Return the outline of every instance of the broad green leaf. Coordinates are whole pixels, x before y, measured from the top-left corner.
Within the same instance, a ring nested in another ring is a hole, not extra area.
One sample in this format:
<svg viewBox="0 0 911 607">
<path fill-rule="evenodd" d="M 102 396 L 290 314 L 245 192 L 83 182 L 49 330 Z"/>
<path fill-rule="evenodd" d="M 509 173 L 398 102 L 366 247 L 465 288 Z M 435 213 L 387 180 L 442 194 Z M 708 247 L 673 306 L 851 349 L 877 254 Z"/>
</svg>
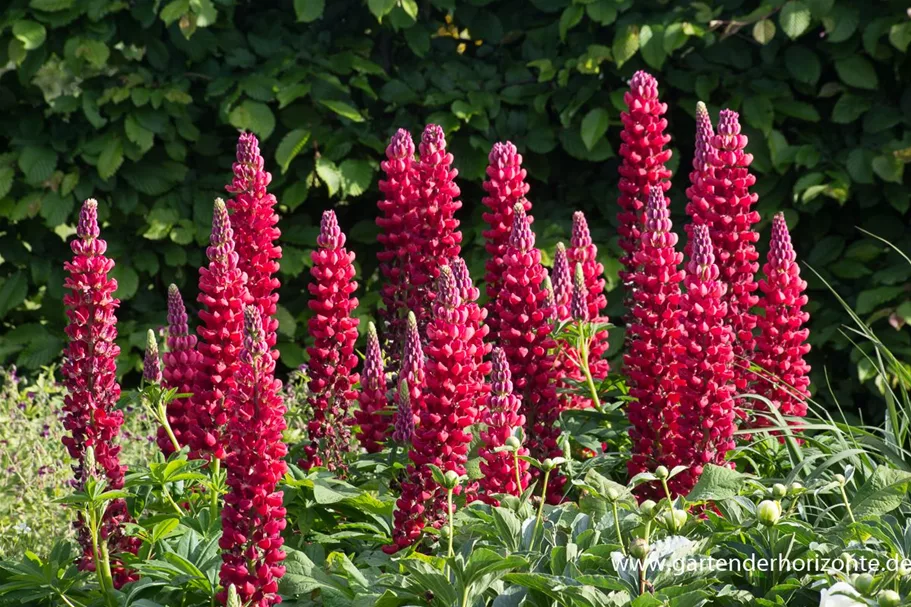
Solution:
<svg viewBox="0 0 911 607">
<path fill-rule="evenodd" d="M 645 25 L 640 28 L 639 37 L 640 51 L 643 58 L 649 66 L 655 69 L 661 69 L 667 57 L 667 53 L 664 47 L 664 27 L 660 25 Z"/>
<path fill-rule="evenodd" d="M 904 163 L 893 154 L 884 154 L 873 159 L 872 166 L 875 173 L 884 181 L 902 184 L 904 167 Z"/>
<path fill-rule="evenodd" d="M 595 108 L 586 114 L 582 121 L 580 132 L 583 142 L 588 150 L 591 151 L 597 143 L 605 134 L 609 125 L 609 116 L 607 110 L 603 108 Z"/>
<path fill-rule="evenodd" d="M 911 21 L 907 21 L 903 23 L 892 25 L 889 31 L 889 41 L 894 47 L 903 53 L 907 51 L 909 44 L 911 44 Z"/>
<path fill-rule="evenodd" d="M 749 95 L 744 99 L 743 108 L 746 122 L 766 134 L 770 132 L 773 125 L 774 115 L 774 109 L 772 104 L 768 97 L 754 94 L 755 95 Z"/>
<path fill-rule="evenodd" d="M 819 80 L 821 73 L 821 63 L 815 52 L 805 46 L 799 45 L 790 45 L 785 52 L 784 61 L 786 67 L 788 71 L 795 80 L 809 84 L 816 84 Z"/>
<path fill-rule="evenodd" d="M 310 23 L 322 17 L 325 7 L 325 0 L 294 0 L 294 8 L 298 22 Z"/>
<path fill-rule="evenodd" d="M 562 13 L 559 23 L 559 34 L 561 40 L 565 40 L 568 31 L 576 26 L 581 20 L 585 11 L 585 7 L 579 4 L 571 4 Z"/>
<path fill-rule="evenodd" d="M 862 56 L 854 54 L 835 61 L 835 67 L 839 77 L 844 83 L 854 87 L 873 90 L 877 88 L 878 84 L 878 79 L 873 65 L 869 60 Z"/>
<path fill-rule="evenodd" d="M 381 24 L 384 17 L 392 11 L 396 4 L 396 0 L 368 0 L 367 4 L 370 11 L 377 19 Z"/>
<path fill-rule="evenodd" d="M 4 166 L 0 168 L 0 200 L 7 195 L 11 189 L 15 173 L 14 167 Z"/>
<path fill-rule="evenodd" d="M 11 310 L 15 308 L 25 300 L 28 292 L 28 278 L 24 272 L 18 271 L 6 278 L 0 285 L 0 320 Z"/>
<path fill-rule="evenodd" d="M 704 469 L 697 483 L 687 496 L 687 501 L 716 501 L 730 498 L 738 495 L 741 489 L 746 484 L 747 476 L 730 468 L 708 464 Z"/>
<path fill-rule="evenodd" d="M 19 167 L 25 176 L 27 182 L 34 184 L 40 183 L 50 178 L 57 166 L 58 156 L 56 152 L 48 147 L 30 146 L 24 148 L 20 153 L 18 161 Z"/>
<path fill-rule="evenodd" d="M 47 32 L 45 26 L 37 22 L 29 20 L 20 20 L 13 23 L 12 32 L 14 37 L 22 43 L 25 50 L 33 50 L 42 46 L 47 38 Z"/>
<path fill-rule="evenodd" d="M 844 93 L 839 99 L 834 106 L 831 118 L 833 122 L 841 124 L 847 124 L 856 120 L 871 108 L 872 102 L 865 98 L 849 93 Z"/>
<path fill-rule="evenodd" d="M 616 3 L 612 0 L 596 0 L 590 3 L 585 6 L 587 14 L 589 18 L 603 26 L 611 25 L 616 20 L 618 13 Z"/>
<path fill-rule="evenodd" d="M 626 26 L 615 34 L 612 46 L 613 59 L 619 68 L 628 60 L 633 57 L 639 49 L 639 31 L 637 26 Z"/>
<path fill-rule="evenodd" d="M 330 160 L 321 157 L 317 159 L 315 169 L 319 179 L 325 183 L 330 197 L 334 197 L 341 187 L 342 181 L 342 176 L 337 166 Z"/>
<path fill-rule="evenodd" d="M 124 160 L 122 139 L 118 136 L 108 138 L 105 146 L 99 156 L 96 165 L 98 173 L 102 180 L 107 180 L 114 176 L 121 166 Z"/>
<path fill-rule="evenodd" d="M 73 6 L 75 0 L 30 0 L 29 5 L 32 8 L 36 10 L 48 12 L 54 12 L 66 10 Z"/>
<path fill-rule="evenodd" d="M 117 281 L 117 289 L 113 295 L 122 300 L 127 300 L 133 297 L 138 289 L 139 279 L 137 272 L 131 267 L 125 264 L 116 264 L 110 273 L 110 276 Z"/>
<path fill-rule="evenodd" d="M 890 512 L 901 506 L 907 495 L 911 482 L 911 473 L 881 465 L 877 467 L 873 474 L 851 499 L 851 509 L 856 519 L 880 516 Z"/>
<path fill-rule="evenodd" d="M 231 125 L 239 129 L 252 131 L 262 140 L 268 139 L 274 130 L 276 124 L 274 115 L 272 111 L 265 103 L 249 100 L 244 101 L 238 106 L 231 111 L 228 118 Z"/>
<path fill-rule="evenodd" d="M 342 177 L 341 187 L 346 196 L 359 196 L 365 192 L 370 186 L 373 180 L 374 169 L 367 161 L 356 159 L 347 159 L 338 167 Z"/>
<path fill-rule="evenodd" d="M 776 26 L 770 19 L 762 19 L 754 24 L 752 31 L 753 38 L 762 45 L 769 43 L 773 39 L 776 32 Z"/>
<path fill-rule="evenodd" d="M 856 310 L 856 314 L 865 315 L 871 313 L 900 296 L 904 293 L 904 289 L 900 287 L 883 286 L 870 289 L 861 292 L 857 297 Z"/>
<path fill-rule="evenodd" d="M 281 168 L 282 174 L 286 173 L 291 163 L 294 159 L 303 149 L 310 138 L 310 132 L 305 129 L 295 129 L 285 134 L 276 151 L 276 160 Z"/>
<path fill-rule="evenodd" d="M 795 39 L 804 33 L 809 27 L 811 19 L 811 14 L 810 10 L 804 3 L 799 0 L 791 0 L 783 6 L 779 15 L 779 22 L 782 29 L 789 38 Z"/>
<path fill-rule="evenodd" d="M 163 7 L 160 13 L 160 17 L 167 27 L 178 20 L 190 11 L 190 5 L 189 0 L 174 0 Z"/>
<path fill-rule="evenodd" d="M 320 100 L 319 103 L 320 103 L 337 114 L 355 122 L 362 122 L 365 120 L 358 110 L 347 103 L 334 100 Z"/>
</svg>

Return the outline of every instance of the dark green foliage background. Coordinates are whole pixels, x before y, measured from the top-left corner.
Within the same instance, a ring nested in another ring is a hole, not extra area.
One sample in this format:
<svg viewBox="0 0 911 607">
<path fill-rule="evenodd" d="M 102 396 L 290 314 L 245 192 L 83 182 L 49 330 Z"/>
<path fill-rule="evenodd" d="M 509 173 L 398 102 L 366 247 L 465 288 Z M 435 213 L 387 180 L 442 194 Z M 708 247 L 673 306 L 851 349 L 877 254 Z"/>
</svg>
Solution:
<svg viewBox="0 0 911 607">
<path fill-rule="evenodd" d="M 418 135 L 425 121 L 444 125 L 458 166 L 465 205 L 461 216 L 469 261 L 479 278 L 482 266 L 480 196 L 487 153 L 494 140 L 511 139 L 525 155 L 540 246 L 548 249 L 567 236 L 571 210 L 586 209 L 608 271 L 612 317 L 622 316 L 616 278 L 615 211 L 620 110 L 627 79 L 639 68 L 659 76 L 674 141 L 674 213 L 682 216 L 692 144 L 694 104 L 702 98 L 714 115 L 725 105 L 741 111 L 755 161 L 764 241 L 773 212 L 786 211 L 800 257 L 819 271 L 878 331 L 895 353 L 909 357 L 909 330 L 892 328 L 910 320 L 909 267 L 894 250 L 856 230 L 858 225 L 911 250 L 906 162 L 911 160 L 911 23 L 905 1 L 791 0 L 706 2 L 585 0 L 246 0 L 14 0 L 0 18 L 0 362 L 33 369 L 56 360 L 63 345 L 63 267 L 80 200 L 98 197 L 110 252 L 117 262 L 124 372 L 138 367 L 145 329 L 164 324 L 166 285 L 176 281 L 191 304 L 210 224 L 212 201 L 228 183 L 237 129 L 248 128 L 260 135 L 282 213 L 281 353 L 286 366 L 300 364 L 306 337 L 306 286 L 309 255 L 322 209 L 337 208 L 366 281 L 360 314 L 371 315 L 377 304 L 374 221 L 378 168 L 387 139 L 401 125 Z M 808 270 L 811 287 L 816 391 L 827 401 L 825 371 L 842 404 L 862 405 L 870 367 L 839 332 L 846 314 Z"/>
</svg>

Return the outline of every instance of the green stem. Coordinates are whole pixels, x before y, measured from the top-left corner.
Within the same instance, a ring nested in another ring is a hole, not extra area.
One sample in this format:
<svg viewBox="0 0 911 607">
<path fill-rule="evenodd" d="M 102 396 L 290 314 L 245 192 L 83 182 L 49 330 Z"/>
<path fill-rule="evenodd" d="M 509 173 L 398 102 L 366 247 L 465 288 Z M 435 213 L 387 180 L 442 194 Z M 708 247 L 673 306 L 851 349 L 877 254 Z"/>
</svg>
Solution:
<svg viewBox="0 0 911 607">
<path fill-rule="evenodd" d="M 597 411 L 602 412 L 602 407 L 590 369 L 589 360 L 589 349 L 587 340 L 582 338 L 579 350 L 581 367 L 585 376 L 587 384 L 592 396 L 593 405 Z"/>
<path fill-rule="evenodd" d="M 642 560 L 637 560 L 639 567 L 639 589 L 640 595 L 645 595 L 647 587 L 646 570 L 646 563 Z"/>
<path fill-rule="evenodd" d="M 651 524 L 652 523 L 651 519 L 650 519 L 646 521 L 644 531 L 644 538 L 646 542 L 647 543 L 648 543 L 650 538 Z"/>
<path fill-rule="evenodd" d="M 454 514 L 453 503 L 453 490 L 448 488 L 447 493 L 448 517 L 449 538 L 448 536 L 448 556 L 450 557 L 454 556 L 453 545 L 454 526 L 453 523 Z"/>
<path fill-rule="evenodd" d="M 114 591 L 113 578 L 110 563 L 110 558 L 106 541 L 101 541 L 99 548 L 102 557 L 101 564 L 104 570 L 104 574 L 107 580 L 110 593 L 106 593 L 108 602 L 112 605 L 116 605 L 116 601 L 114 600 L 112 592 Z"/>
<path fill-rule="evenodd" d="M 667 498 L 672 506 L 673 506 L 673 499 L 671 496 L 671 492 L 669 491 L 669 487 L 667 481 L 667 479 L 661 479 L 661 482 L 665 493 Z"/>
<path fill-rule="evenodd" d="M 618 542 L 620 546 L 621 553 L 626 554 L 620 526 L 619 521 L 619 513 L 618 506 L 615 500 L 612 504 L 613 515 L 615 527 L 615 531 L 617 535 Z"/>
<path fill-rule="evenodd" d="M 166 499 L 169 503 L 174 509 L 177 515 L 181 517 L 184 515 L 184 512 L 179 506 L 173 499 L 166 487 L 162 486 L 162 492 Z"/>
<path fill-rule="evenodd" d="M 158 410 L 159 421 L 166 433 L 175 449 L 175 452 L 180 452 L 181 447 L 168 421 L 165 404 L 159 399 Z"/>
<path fill-rule="evenodd" d="M 83 514 L 88 520 L 95 566 L 100 588 L 105 598 L 105 603 L 109 605 L 114 605 L 112 596 L 113 588 L 113 583 L 106 545 L 100 538 L 100 522 L 97 511 L 94 505 L 90 505 Z"/>
<path fill-rule="evenodd" d="M 850 518 L 852 523 L 856 522 L 855 518 L 844 488 L 844 484 L 839 483 L 840 489 L 841 494 L 843 499 L 843 502 L 847 510 L 847 512 Z"/>
<path fill-rule="evenodd" d="M 218 503 L 219 497 L 217 489 L 218 478 L 220 473 L 220 460 L 213 455 L 212 467 L 211 470 L 212 474 L 211 491 L 212 492 L 211 499 L 211 521 L 215 521 L 218 516 Z"/>
<path fill-rule="evenodd" d="M 551 470 L 545 470 L 541 496 L 536 518 L 535 529 L 535 535 L 537 535 L 538 531 L 542 524 L 544 503 L 545 504 L 550 474 Z M 542 534 L 542 544 L 543 542 L 543 532 Z"/>
<path fill-rule="evenodd" d="M 522 496 L 522 487 L 520 471 L 520 465 L 519 454 L 518 449 L 513 452 L 513 456 L 515 469 L 515 473 L 517 485 L 517 496 Z"/>
</svg>

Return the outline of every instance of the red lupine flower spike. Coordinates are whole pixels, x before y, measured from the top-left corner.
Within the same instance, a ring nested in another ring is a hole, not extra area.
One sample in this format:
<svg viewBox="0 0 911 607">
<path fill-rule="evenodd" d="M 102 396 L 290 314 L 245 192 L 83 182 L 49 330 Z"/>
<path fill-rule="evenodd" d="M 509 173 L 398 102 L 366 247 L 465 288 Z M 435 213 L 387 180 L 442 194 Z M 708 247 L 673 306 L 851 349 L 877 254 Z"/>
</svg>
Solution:
<svg viewBox="0 0 911 607">
<path fill-rule="evenodd" d="M 388 349 L 400 352 L 404 336 L 409 287 L 408 274 L 412 264 L 410 242 L 417 227 L 417 166 L 414 160 L 415 147 L 410 133 L 404 129 L 398 129 L 386 149 L 386 159 L 380 164 L 385 176 L 378 184 L 383 197 L 378 203 L 380 214 L 375 223 L 380 229 L 377 239 L 382 248 L 377 254 L 380 271 L 385 281 L 381 289 L 384 306 L 380 312 L 385 323 Z"/>
<path fill-rule="evenodd" d="M 283 503 L 283 492 L 275 490 L 288 469 L 284 459 L 288 451 L 281 436 L 286 426 L 284 418 L 285 408 L 281 395 L 281 383 L 274 378 L 275 356 L 270 353 L 259 307 L 250 304 L 243 310 L 244 324 L 242 348 L 236 373 L 236 385 L 230 396 L 230 408 L 233 413 L 226 430 L 231 449 L 225 460 L 227 489 L 221 514 L 222 530 L 219 546 L 223 550 L 220 580 L 224 589 L 234 585 L 242 604 L 268 607 L 282 601 L 278 593 L 278 580 L 285 574 L 282 531 L 286 525 L 286 513 Z M 221 591 L 219 599 L 225 601 L 228 591 Z"/>
<path fill-rule="evenodd" d="M 194 376 L 193 394 L 188 410 L 192 412 L 193 420 L 187 435 L 191 458 L 214 457 L 221 460 L 225 454 L 224 429 L 229 417 L 226 400 L 234 387 L 243 331 L 243 306 L 251 304 L 252 300 L 246 287 L 246 276 L 239 268 L 239 257 L 235 250 L 233 230 L 225 203 L 220 199 L 215 200 L 212 231 L 207 254 L 210 264 L 200 270 L 198 302 L 202 305 L 199 315 L 201 323 L 197 329 L 200 338 L 198 346 L 199 359 Z"/>
<path fill-rule="evenodd" d="M 276 344 L 278 321 L 275 315 L 277 310 L 279 281 L 277 275 L 282 254 L 281 247 L 277 245 L 281 233 L 277 226 L 279 218 L 275 211 L 276 197 L 266 191 L 273 177 L 264 168 L 265 162 L 260 152 L 259 143 L 254 133 L 240 133 L 236 150 L 236 161 L 233 166 L 234 180 L 225 189 L 235 195 L 225 203 L 230 212 L 239 268 L 247 277 L 246 285 L 254 304 L 260 309 L 267 343 L 271 349 Z M 273 350 L 272 355 L 278 355 L 278 350 Z"/>
<path fill-rule="evenodd" d="M 383 415 L 383 411 L 386 407 L 387 401 L 386 378 L 379 341 L 375 326 L 372 322 L 368 324 L 366 353 L 361 378 L 361 387 L 359 397 L 360 410 L 356 414 L 355 418 L 360 429 L 357 437 L 362 447 L 369 453 L 375 453 L 381 451 L 392 424 L 392 418 Z"/>
<path fill-rule="evenodd" d="M 637 270 L 632 275 L 633 297 L 630 322 L 627 332 L 629 345 L 623 359 L 631 395 L 635 399 L 628 404 L 632 453 L 627 465 L 630 476 L 652 470 L 661 465 L 672 467 L 680 461 L 674 455 L 679 429 L 677 421 L 679 414 L 680 382 L 678 374 L 682 325 L 680 285 L 685 273 L 679 268 L 684 255 L 676 250 L 677 236 L 673 231 L 666 197 L 662 188 L 652 187 L 646 209 L 646 218 L 636 261 Z M 643 485 L 638 492 L 642 498 L 656 498 L 663 493 L 660 487 Z"/>
<path fill-rule="evenodd" d="M 110 275 L 115 262 L 106 256 L 106 242 L 100 238 L 96 200 L 88 198 L 82 206 L 77 226 L 77 238 L 70 242 L 73 258 L 63 266 L 67 274 L 63 287 L 68 290 L 63 299 L 68 321 L 65 331 L 68 338 L 61 371 L 67 391 L 63 407 L 63 425 L 69 433 L 62 441 L 69 454 L 76 462 L 73 467 L 76 487 L 83 488 L 90 467 L 102 472 L 110 489 L 123 488 L 125 467 L 119 461 L 120 446 L 115 443 L 123 421 L 123 413 L 116 408 L 121 391 L 116 379 L 116 360 L 121 350 L 116 344 L 117 333 L 115 312 L 120 302 L 112 296 L 118 285 Z M 136 554 L 140 543 L 138 539 L 124 535 L 123 524 L 131 521 L 124 499 L 116 499 L 108 505 L 101 522 L 101 533 L 115 558 L 111 566 L 116 588 L 139 578 L 135 571 L 126 569 L 116 555 L 127 552 Z M 95 570 L 92 539 L 81 515 L 75 523 L 83 553 L 78 563 L 81 570 Z M 90 466 L 86 459 L 89 446 L 94 453 L 94 464 Z"/>
<path fill-rule="evenodd" d="M 409 394 L 411 417 L 410 421 L 401 418 L 408 409 L 400 401 L 397 392 L 397 414 L 395 423 L 396 427 L 413 427 L 423 405 L 422 393 L 424 388 L 425 376 L 425 360 L 416 317 L 413 313 L 409 311 L 407 318 L 404 349 L 399 378 L 406 380 Z"/>
<path fill-rule="evenodd" d="M 764 313 L 758 317 L 759 334 L 754 362 L 761 370 L 756 385 L 757 392 L 764 396 L 776 406 L 783 416 L 806 417 L 810 367 L 803 359 L 811 348 L 807 342 L 809 331 L 805 326 L 810 316 L 803 309 L 807 302 L 806 290 L 807 284 L 800 276 L 800 270 L 783 214 L 779 213 L 773 217 L 771 241 L 767 261 L 763 268 L 765 276 L 759 283 L 760 292 L 759 307 Z M 759 427 L 773 425 L 777 423 L 760 414 L 752 422 Z M 765 404 L 757 403 L 757 408 L 763 409 Z"/>
<path fill-rule="evenodd" d="M 183 300 L 176 285 L 170 284 L 168 291 L 168 314 L 167 351 L 161 356 L 164 364 L 163 379 L 163 386 L 176 389 L 178 394 L 190 394 L 195 390 L 194 381 L 196 371 L 201 362 L 201 356 L 197 349 L 197 337 L 189 332 L 188 317 Z M 172 399 L 168 404 L 166 413 L 168 422 L 175 437 L 181 446 L 189 442 L 189 430 L 194 424 L 189 397 Z M 174 446 L 163 427 L 159 427 L 156 442 L 166 457 L 174 451 Z"/>
<path fill-rule="evenodd" d="M 553 292 L 556 308 L 556 316 L 558 320 L 565 320 L 570 318 L 570 305 L 572 297 L 573 289 L 572 277 L 569 262 L 563 242 L 558 242 L 556 246 L 553 264 L 552 275 L 552 282 Z"/>
<path fill-rule="evenodd" d="M 623 128 L 619 153 L 622 159 L 620 167 L 618 229 L 621 249 L 625 252 L 621 262 L 625 268 L 621 273 L 621 280 L 627 285 L 631 273 L 636 269 L 634 255 L 639 244 L 645 207 L 651 186 L 659 185 L 666 191 L 670 186 L 671 173 L 665 166 L 671 157 L 671 151 L 665 148 L 670 141 L 670 136 L 664 134 L 668 122 L 663 116 L 667 110 L 667 105 L 658 100 L 658 85 L 656 79 L 644 71 L 638 71 L 630 81 L 630 89 L 623 97 L 629 111 L 620 113 Z"/>
<path fill-rule="evenodd" d="M 735 416 L 734 405 L 732 331 L 726 320 L 727 307 L 724 301 L 726 286 L 719 278 L 720 273 L 716 263 L 708 227 L 704 225 L 693 226 L 692 253 L 685 278 L 686 294 L 682 301 L 684 332 L 678 359 L 680 376 L 682 381 L 679 424 L 674 451 L 675 464 L 689 465 L 687 470 L 671 479 L 670 485 L 674 493 L 686 495 L 693 486 L 707 463 L 731 466 L 725 459 L 726 453 L 734 447 Z"/>
<path fill-rule="evenodd" d="M 480 291 L 474 285 L 472 280 L 466 263 L 463 258 L 458 256 L 452 259 L 451 266 L 455 281 L 461 297 L 463 301 L 470 302 L 477 301 L 480 295 Z"/>
<path fill-rule="evenodd" d="M 397 393 L 397 413 L 395 419 L 395 425 L 392 437 L 395 442 L 404 445 L 410 446 L 415 426 L 414 421 L 414 416 L 412 412 L 411 399 L 409 393 L 409 384 L 407 379 L 401 378 L 399 382 Z"/>
<path fill-rule="evenodd" d="M 498 447 L 503 447 L 510 436 L 516 436 L 517 429 L 524 427 L 526 418 L 521 413 L 521 400 L 513 392 L 513 385 L 506 355 L 501 348 L 494 348 L 492 357 L 491 390 L 488 396 L 483 419 L 486 428 L 479 433 L 483 445 L 479 448 L 479 455 L 482 459 L 480 466 L 483 476 L 480 481 L 481 489 L 481 499 L 493 505 L 498 505 L 498 500 L 492 495 L 500 493 L 518 496 L 522 494 L 530 482 L 529 463 L 519 458 L 517 475 L 515 454 L 510 451 L 496 451 Z M 519 442 L 518 453 L 519 457 L 528 455 L 528 449 Z"/>
<path fill-rule="evenodd" d="M 513 207 L 519 201 L 526 212 L 530 211 L 531 204 L 526 198 L 529 188 L 526 178 L 526 170 L 522 168 L 522 157 L 512 142 L 496 142 L 490 150 L 487 180 L 482 184 L 487 195 L 481 201 L 487 208 L 483 214 L 483 220 L 490 226 L 482 232 L 485 240 L 485 248 L 489 256 L 485 266 L 485 281 L 488 298 L 488 321 L 493 335 L 497 335 L 498 323 L 492 312 L 495 302 L 502 287 L 504 267 L 503 257 L 505 254 L 513 222 Z"/>
<path fill-rule="evenodd" d="M 573 291 L 571 301 L 571 317 L 575 320 L 580 321 L 584 321 L 588 320 L 589 311 L 587 303 L 587 290 L 585 282 L 585 278 L 581 264 L 577 263 L 575 267 L 573 285 Z"/>
<path fill-rule="evenodd" d="M 696 125 L 695 148 L 693 164 L 693 168 L 695 172 L 695 176 L 691 173 L 691 183 L 694 184 L 698 181 L 699 176 L 703 174 L 710 161 L 712 150 L 712 141 L 714 137 L 714 131 L 711 119 L 705 104 L 701 101 L 696 104 Z"/>
<path fill-rule="evenodd" d="M 350 450 L 350 426 L 354 420 L 349 417 L 349 404 L 358 396 L 352 386 L 358 381 L 358 374 L 353 371 L 358 362 L 354 350 L 357 334 L 358 319 L 351 317 L 359 301 L 353 295 L 357 287 L 355 280 L 354 254 L 345 248 L 346 239 L 339 226 L 335 213 L 328 209 L 322 216 L 320 233 L 317 239 L 318 248 L 312 252 L 313 266 L 311 270 L 312 280 L 308 287 L 311 297 L 307 304 L 314 313 L 308 321 L 308 328 L 315 342 L 307 349 L 310 356 L 309 367 L 310 404 L 314 415 L 308 423 L 309 444 L 305 448 L 306 459 L 300 463 L 306 468 L 323 465 L 343 473 L 347 468 L 344 455 Z"/>
<path fill-rule="evenodd" d="M 547 317 L 550 322 L 558 320 L 558 312 L 553 284 L 549 275 L 545 275 L 544 279 L 542 283 L 546 293 L 544 301 L 544 307 L 551 312 Z"/>
<path fill-rule="evenodd" d="M 584 214 L 578 210 L 573 216 L 573 222 L 571 244 L 570 248 L 567 252 L 568 261 L 572 264 L 581 264 L 583 272 L 589 318 L 594 319 L 601 316 L 607 302 L 604 292 L 605 282 L 603 265 L 597 261 L 597 248 L 594 244 Z"/>
<path fill-rule="evenodd" d="M 162 383 L 162 376 L 161 363 L 158 345 L 154 333 L 151 329 L 147 331 L 147 338 L 143 364 L 143 380 L 148 383 L 156 385 Z"/>
</svg>

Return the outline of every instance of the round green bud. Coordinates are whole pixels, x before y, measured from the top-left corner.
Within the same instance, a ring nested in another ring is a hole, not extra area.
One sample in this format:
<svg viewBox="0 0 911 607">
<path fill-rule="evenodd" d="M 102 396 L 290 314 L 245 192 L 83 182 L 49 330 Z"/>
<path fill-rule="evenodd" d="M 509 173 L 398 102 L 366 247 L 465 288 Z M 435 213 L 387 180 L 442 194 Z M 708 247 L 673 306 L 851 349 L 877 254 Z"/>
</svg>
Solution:
<svg viewBox="0 0 911 607">
<path fill-rule="evenodd" d="M 867 572 L 856 576 L 854 583 L 854 587 L 863 595 L 868 595 L 872 592 L 875 581 L 873 576 Z"/>
<path fill-rule="evenodd" d="M 612 503 L 617 501 L 620 497 L 620 492 L 614 487 L 608 487 L 606 494 L 607 499 Z"/>
<path fill-rule="evenodd" d="M 521 443 L 517 437 L 513 436 L 509 436 L 505 442 L 505 446 L 509 447 L 511 450 L 516 451 L 521 447 Z"/>
<path fill-rule="evenodd" d="M 658 466 L 655 471 L 655 476 L 660 480 L 666 480 L 669 476 L 669 471 L 667 467 L 663 466 Z"/>
<path fill-rule="evenodd" d="M 683 528 L 687 520 L 687 515 L 686 511 L 673 508 L 672 509 L 664 512 L 661 517 L 662 524 L 671 532 L 678 532 Z"/>
<path fill-rule="evenodd" d="M 657 506 L 656 502 L 652 500 L 646 500 L 640 504 L 639 507 L 641 513 L 646 516 L 651 516 L 655 513 Z"/>
<path fill-rule="evenodd" d="M 444 474 L 445 486 L 446 489 L 452 489 L 457 486 L 459 481 L 459 474 L 451 469 Z"/>
<path fill-rule="evenodd" d="M 840 474 L 835 474 L 833 478 L 834 478 L 835 481 L 841 485 L 844 485 L 846 482 L 846 478 L 844 475 Z"/>
<path fill-rule="evenodd" d="M 877 596 L 879 607 L 898 607 L 901 602 L 901 598 L 899 594 L 892 590 L 882 590 Z"/>
<path fill-rule="evenodd" d="M 649 551 L 649 543 L 643 538 L 636 538 L 630 542 L 629 549 L 629 554 L 641 561 L 644 561 L 648 555 Z"/>
<path fill-rule="evenodd" d="M 546 458 L 541 462 L 542 466 L 545 471 L 552 470 L 554 469 L 555 465 L 552 459 L 550 458 Z"/>
<path fill-rule="evenodd" d="M 784 498 L 787 494 L 787 487 L 780 483 L 775 483 L 771 488 L 771 495 L 776 499 L 780 499 Z"/>
<path fill-rule="evenodd" d="M 799 482 L 794 482 L 790 483 L 789 490 L 790 495 L 798 495 L 804 491 L 804 486 Z"/>
<path fill-rule="evenodd" d="M 759 520 L 763 525 L 770 526 L 774 526 L 779 520 L 782 514 L 781 504 L 777 501 L 771 500 L 763 500 L 758 507 L 758 516 Z"/>
</svg>

